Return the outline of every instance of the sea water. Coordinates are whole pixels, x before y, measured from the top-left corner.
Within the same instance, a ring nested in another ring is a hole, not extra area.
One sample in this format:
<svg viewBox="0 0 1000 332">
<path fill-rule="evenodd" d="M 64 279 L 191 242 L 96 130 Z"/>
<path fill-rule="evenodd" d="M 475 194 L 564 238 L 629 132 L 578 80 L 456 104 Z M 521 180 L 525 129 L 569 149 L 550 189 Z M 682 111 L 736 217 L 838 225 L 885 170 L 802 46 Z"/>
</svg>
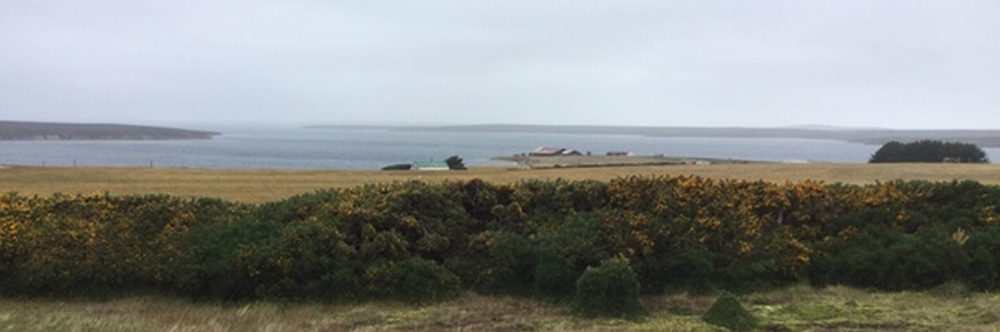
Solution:
<svg viewBox="0 0 1000 332">
<path fill-rule="evenodd" d="M 444 159 L 458 154 L 468 166 L 498 164 L 490 158 L 525 153 L 539 146 L 567 148 L 602 156 L 609 151 L 629 151 L 636 155 L 662 155 L 666 156 L 782 162 L 795 161 L 854 163 L 864 163 L 880 146 L 829 140 L 760 138 L 753 139 L 729 138 L 650 137 L 634 135 L 487 133 L 414 132 L 359 128 L 320 128 L 241 127 L 224 128 L 195 128 L 223 132 L 211 140 L 125 141 L 0 141 L 0 164 L 9 165 L 227 168 L 305 168 L 376 169 L 392 164 Z M 988 154 L 995 155 L 1000 149 L 986 149 Z"/>
</svg>

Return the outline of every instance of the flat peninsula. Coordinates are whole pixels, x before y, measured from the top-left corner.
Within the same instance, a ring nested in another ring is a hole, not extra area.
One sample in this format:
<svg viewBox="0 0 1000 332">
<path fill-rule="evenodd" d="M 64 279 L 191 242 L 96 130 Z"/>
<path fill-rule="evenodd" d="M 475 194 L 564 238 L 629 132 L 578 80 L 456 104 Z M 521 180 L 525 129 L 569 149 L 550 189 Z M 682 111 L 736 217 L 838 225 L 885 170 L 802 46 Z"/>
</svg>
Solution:
<svg viewBox="0 0 1000 332">
<path fill-rule="evenodd" d="M 0 121 L 0 140 L 150 140 L 208 140 L 221 133 L 161 127 L 114 124 L 92 124 Z"/>
</svg>

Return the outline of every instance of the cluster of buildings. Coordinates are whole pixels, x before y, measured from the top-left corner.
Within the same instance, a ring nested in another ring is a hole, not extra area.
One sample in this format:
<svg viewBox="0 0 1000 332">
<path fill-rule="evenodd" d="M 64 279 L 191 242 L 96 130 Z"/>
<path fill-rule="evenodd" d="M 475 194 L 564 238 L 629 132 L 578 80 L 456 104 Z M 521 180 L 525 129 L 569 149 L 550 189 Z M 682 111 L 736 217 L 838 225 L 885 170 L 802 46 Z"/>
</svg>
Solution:
<svg viewBox="0 0 1000 332">
<path fill-rule="evenodd" d="M 580 156 L 585 154 L 575 149 L 546 147 L 542 146 L 534 149 L 528 153 L 529 156 L 542 157 L 567 156 Z M 627 151 L 611 151 L 606 154 L 608 156 L 632 156 L 632 153 Z M 587 151 L 585 155 L 590 156 L 591 152 Z"/>
<path fill-rule="evenodd" d="M 583 154 L 581 152 L 573 149 L 545 147 L 539 147 L 533 150 L 528 153 L 529 156 L 579 156 Z"/>
</svg>

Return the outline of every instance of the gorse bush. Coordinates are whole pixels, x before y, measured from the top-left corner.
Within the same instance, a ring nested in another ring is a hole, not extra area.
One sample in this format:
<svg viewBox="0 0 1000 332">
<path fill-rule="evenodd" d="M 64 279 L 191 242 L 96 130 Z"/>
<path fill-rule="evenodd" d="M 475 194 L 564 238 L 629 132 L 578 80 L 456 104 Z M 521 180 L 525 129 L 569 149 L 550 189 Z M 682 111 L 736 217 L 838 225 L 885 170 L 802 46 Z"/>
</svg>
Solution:
<svg viewBox="0 0 1000 332">
<path fill-rule="evenodd" d="M 885 227 L 873 227 L 830 250 L 829 254 L 817 257 L 817 261 L 813 266 L 813 282 L 825 284 L 831 283 L 890 290 L 915 289 L 926 289 L 958 278 L 968 265 L 968 258 L 957 244 L 940 228 L 925 229 L 916 234 L 905 234 L 892 231 Z"/>
<path fill-rule="evenodd" d="M 291 271 L 291 262 L 282 245 L 282 237 L 283 227 L 279 224 L 267 222 L 250 222 L 243 221 L 230 224 L 205 225 L 193 229 L 183 237 L 183 247 L 187 250 L 180 256 L 186 260 L 178 271 L 177 281 L 182 288 L 190 291 L 192 296 L 237 300 L 260 298 L 277 295 L 281 292 L 280 284 Z"/>
<path fill-rule="evenodd" d="M 590 266 L 594 266 L 611 257 L 601 242 L 602 238 L 599 231 L 598 218 L 592 213 L 581 213 L 567 220 L 557 228 L 550 229 L 539 234 L 536 254 L 538 259 L 534 275 L 535 288 L 538 294 L 558 298 L 572 296 L 574 289 L 574 283 L 583 272 Z"/>
<path fill-rule="evenodd" d="M 482 243 L 471 245 L 475 247 L 479 247 L 478 252 L 470 254 L 466 260 L 470 262 L 466 266 L 456 267 L 456 271 L 468 282 L 470 287 L 480 292 L 491 294 L 531 294 L 534 286 L 535 274 L 535 268 L 538 264 L 537 245 L 525 236 L 507 232 L 484 232 L 476 241 Z"/>
<path fill-rule="evenodd" d="M 528 181 L 512 185 L 497 185 L 478 181 L 437 183 L 405 182 L 323 190 L 257 206 L 208 198 L 186 199 L 163 196 L 56 195 L 49 197 L 26 197 L 11 193 L 0 195 L 0 293 L 15 295 L 106 295 L 118 292 L 153 291 L 213 300 L 280 299 L 352 301 L 376 298 L 409 301 L 446 298 L 463 288 L 493 294 L 516 294 L 567 300 L 577 292 L 576 283 L 585 272 L 614 257 L 626 259 L 645 293 L 672 291 L 705 292 L 716 290 L 744 291 L 806 281 L 816 284 L 845 284 L 882 289 L 923 289 L 950 282 L 967 283 L 971 289 L 994 290 L 1000 283 L 1000 188 L 972 182 L 890 182 L 864 186 L 826 185 L 810 181 L 784 184 L 665 176 L 620 178 L 608 182 Z"/>
<path fill-rule="evenodd" d="M 0 272 L 0 292 L 11 294 L 74 295 L 105 294 L 138 289 L 158 288 L 173 281 L 172 272 L 180 267 L 178 235 L 200 224 L 223 224 L 248 216 L 251 206 L 212 199 L 185 200 L 161 195 L 114 197 L 100 194 L 71 196 L 57 194 L 49 198 L 19 196 L 9 193 L 0 196 Z"/>
<path fill-rule="evenodd" d="M 576 289 L 572 308 L 581 315 L 593 317 L 598 316 L 624 318 L 633 318 L 646 314 L 640 302 L 640 285 L 636 275 L 629 266 L 627 261 L 623 259 L 614 259 L 603 262 L 600 266 L 588 268 L 578 279 L 575 283 Z"/>
<path fill-rule="evenodd" d="M 460 292 L 460 284 L 458 278 L 451 272 L 431 262 L 417 258 L 412 258 L 400 262 L 386 261 L 379 261 L 369 265 L 364 272 L 366 290 L 369 297 L 401 300 L 412 303 L 432 302 L 447 299 L 456 295 Z"/>
<path fill-rule="evenodd" d="M 671 256 L 661 258 L 653 257 L 646 257 L 634 261 L 630 264 L 639 277 L 644 292 L 650 294 L 660 294 L 666 292 L 688 292 L 696 294 L 710 293 L 714 288 L 712 278 L 716 275 L 711 253 L 705 250 L 692 250 Z"/>
<path fill-rule="evenodd" d="M 963 240 L 955 236 L 959 229 L 942 226 L 931 226 L 912 234 L 896 232 L 886 227 L 871 227 L 851 239 L 824 244 L 821 249 L 824 253 L 817 256 L 811 270 L 810 280 L 816 285 L 839 284 L 886 290 L 928 289 L 952 282 L 960 282 L 978 290 L 995 290 L 998 285 L 998 270 L 996 250 L 1000 250 L 1000 226 L 981 227 Z"/>
</svg>

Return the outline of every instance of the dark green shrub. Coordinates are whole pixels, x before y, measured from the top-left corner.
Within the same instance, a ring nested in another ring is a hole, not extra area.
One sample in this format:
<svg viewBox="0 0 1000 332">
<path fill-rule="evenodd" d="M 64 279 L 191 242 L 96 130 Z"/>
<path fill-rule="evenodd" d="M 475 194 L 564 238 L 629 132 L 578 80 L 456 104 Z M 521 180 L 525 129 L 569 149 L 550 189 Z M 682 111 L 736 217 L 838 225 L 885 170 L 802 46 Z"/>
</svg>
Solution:
<svg viewBox="0 0 1000 332">
<path fill-rule="evenodd" d="M 860 234 L 815 257 L 810 267 L 811 280 L 816 284 L 842 284 L 887 290 L 926 289 L 957 279 L 966 274 L 969 264 L 969 257 L 943 227 L 929 227 L 913 235 L 903 233 L 883 227 L 871 227 Z"/>
<path fill-rule="evenodd" d="M 932 183 L 921 181 L 912 181 L 899 185 L 907 190 L 918 193 L 919 199 L 911 203 L 909 209 L 912 215 L 923 216 L 923 220 L 915 220 L 911 217 L 907 222 L 907 230 L 912 233 L 915 228 L 939 224 L 946 220 L 949 227 L 961 227 L 968 229 L 990 223 L 989 216 L 982 213 L 986 212 L 997 213 L 997 207 L 1000 207 L 1000 190 L 994 186 L 988 186 L 972 181 L 959 181 Z"/>
<path fill-rule="evenodd" d="M 753 330 L 758 325 L 758 319 L 745 309 L 731 293 L 723 292 L 715 301 L 707 313 L 703 316 L 703 320 L 709 324 L 724 327 L 733 331 L 746 331 Z"/>
<path fill-rule="evenodd" d="M 991 226 L 986 228 L 970 231 L 966 242 L 962 245 L 962 249 L 968 254 L 969 258 L 968 266 L 962 279 L 972 288 L 976 290 L 995 290 L 1000 288 L 1000 255 L 996 254 L 1000 252 L 1000 226 Z"/>
<path fill-rule="evenodd" d="M 177 278 L 177 288 L 196 298 L 231 300 L 239 300 L 266 297 L 273 286 L 281 279 L 279 262 L 281 258 L 278 252 L 281 234 L 280 224 L 272 223 L 242 221 L 229 224 L 207 225 L 195 228 L 183 237 L 184 251 L 181 266 Z"/>
<path fill-rule="evenodd" d="M 553 181 L 529 180 L 518 183 L 513 194 L 513 200 L 521 206 L 526 213 L 533 214 L 541 211 L 554 212 L 562 215 L 571 214 L 575 212 L 592 211 L 605 207 L 608 201 L 607 184 L 597 181 L 583 181 L 573 182 L 559 179 Z"/>
<path fill-rule="evenodd" d="M 711 279 L 712 283 L 719 288 L 728 290 L 739 293 L 761 291 L 789 285 L 799 280 L 783 273 L 781 263 L 773 259 L 762 259 L 760 260 L 750 261 L 744 264 L 734 264 L 722 269 L 717 269 L 715 274 Z M 699 290 L 695 287 L 694 291 Z"/>
<path fill-rule="evenodd" d="M 318 221 L 328 223 L 334 222 L 328 212 L 329 207 L 338 202 L 339 189 L 323 189 L 308 193 L 296 195 L 277 202 L 264 203 L 258 206 L 254 212 L 254 216 L 257 220 L 281 223 L 287 223 L 299 221 L 306 221 L 314 217 Z"/>
<path fill-rule="evenodd" d="M 460 281 L 454 274 L 438 265 L 428 261 L 417 258 L 412 258 L 400 262 L 388 261 L 373 262 L 365 268 L 364 274 L 368 296 L 376 298 L 398 300 L 410 303 L 422 303 L 439 301 L 453 297 L 460 293 Z"/>
<path fill-rule="evenodd" d="M 589 317 L 604 316 L 602 317 L 634 318 L 646 314 L 640 302 L 640 285 L 636 275 L 628 265 L 628 261 L 621 259 L 612 259 L 604 262 L 596 268 L 588 268 L 575 283 L 576 289 L 573 305 L 574 311 L 581 315 Z"/>
<path fill-rule="evenodd" d="M 350 261 L 351 257 L 351 249 L 329 225 L 314 223 L 304 223 L 299 222 L 283 225 L 278 250 L 274 254 L 281 258 L 281 279 L 278 283 L 279 287 L 275 290 L 279 296 L 286 298 L 297 298 L 323 300 L 351 300 L 361 295 L 356 290 L 360 288 L 359 279 L 360 274 Z"/>
<path fill-rule="evenodd" d="M 587 267 L 597 265 L 602 261 L 610 258 L 609 254 L 605 251 L 598 223 L 599 219 L 592 213 L 582 213 L 571 218 L 559 227 L 553 230 L 539 235 L 538 256 L 538 263 L 535 268 L 535 290 L 539 295 L 558 298 L 569 296 L 573 293 L 575 282 Z"/>
<path fill-rule="evenodd" d="M 530 294 L 534 283 L 534 275 L 538 258 L 535 246 L 532 242 L 524 236 L 510 233 L 499 233 L 492 236 L 488 241 L 487 247 L 477 265 L 469 267 L 471 271 L 466 271 L 470 276 L 472 286 L 484 293 L 497 294 Z"/>
<path fill-rule="evenodd" d="M 664 292 L 689 292 L 697 294 L 703 294 L 709 292 L 714 288 L 711 281 L 715 274 L 711 253 L 706 250 L 689 250 L 689 251 L 664 258 L 655 256 L 638 258 L 630 262 L 636 272 L 643 287 L 643 291 L 648 294 L 660 294 Z"/>
</svg>

